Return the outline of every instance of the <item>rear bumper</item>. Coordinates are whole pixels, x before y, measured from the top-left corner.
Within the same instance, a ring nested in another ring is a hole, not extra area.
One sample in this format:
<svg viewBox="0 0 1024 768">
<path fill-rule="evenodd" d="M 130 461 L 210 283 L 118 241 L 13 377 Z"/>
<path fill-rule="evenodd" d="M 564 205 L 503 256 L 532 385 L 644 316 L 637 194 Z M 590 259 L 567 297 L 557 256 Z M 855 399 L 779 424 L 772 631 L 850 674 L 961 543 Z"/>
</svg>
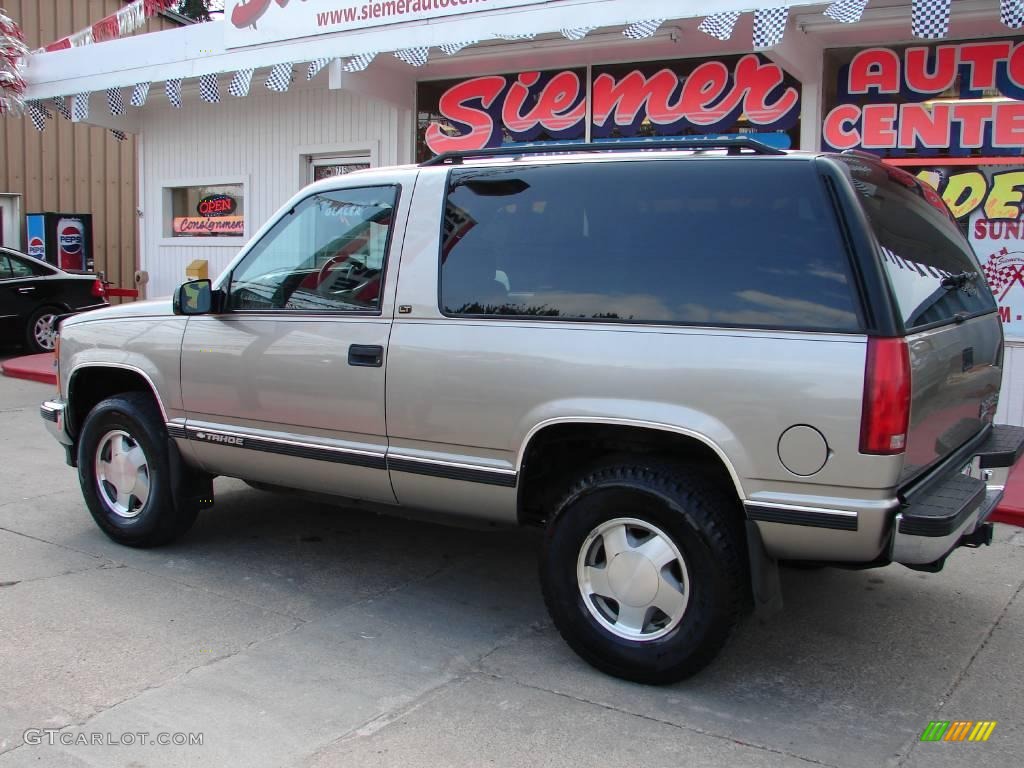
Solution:
<svg viewBox="0 0 1024 768">
<path fill-rule="evenodd" d="M 988 540 L 987 519 L 1000 503 L 1003 493 L 1002 488 L 987 486 L 984 480 L 963 474 L 961 470 L 967 462 L 975 462 L 975 466 L 985 470 L 1013 466 L 1024 452 L 1024 428 L 1000 425 L 995 427 L 976 445 L 961 453 L 905 494 L 894 523 L 889 554 L 891 561 L 911 566 L 939 568 L 950 551 L 962 545 L 976 546 Z"/>
</svg>

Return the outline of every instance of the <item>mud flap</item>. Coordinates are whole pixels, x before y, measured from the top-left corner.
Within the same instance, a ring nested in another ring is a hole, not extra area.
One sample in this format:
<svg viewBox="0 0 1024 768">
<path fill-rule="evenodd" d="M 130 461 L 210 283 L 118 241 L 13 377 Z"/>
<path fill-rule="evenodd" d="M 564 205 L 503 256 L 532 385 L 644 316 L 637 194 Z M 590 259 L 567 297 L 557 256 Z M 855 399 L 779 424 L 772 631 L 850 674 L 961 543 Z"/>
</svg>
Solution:
<svg viewBox="0 0 1024 768">
<path fill-rule="evenodd" d="M 777 560 L 767 555 L 757 523 L 747 520 L 746 528 L 752 592 L 755 614 L 759 618 L 768 618 L 780 612 L 783 607 L 783 602 L 778 564 Z"/>
<path fill-rule="evenodd" d="M 202 510 L 214 505 L 213 476 L 188 465 L 183 459 L 176 442 L 173 438 L 168 438 L 168 454 L 174 503 L 177 509 L 185 509 L 190 507 Z"/>
</svg>

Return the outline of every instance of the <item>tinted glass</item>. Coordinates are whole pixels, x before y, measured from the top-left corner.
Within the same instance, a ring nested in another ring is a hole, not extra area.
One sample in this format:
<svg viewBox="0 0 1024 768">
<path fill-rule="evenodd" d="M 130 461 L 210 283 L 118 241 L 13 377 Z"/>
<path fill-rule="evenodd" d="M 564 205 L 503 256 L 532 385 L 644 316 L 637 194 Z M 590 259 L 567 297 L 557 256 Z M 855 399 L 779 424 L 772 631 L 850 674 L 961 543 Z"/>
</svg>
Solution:
<svg viewBox="0 0 1024 768">
<path fill-rule="evenodd" d="M 9 259 L 6 254 L 0 253 L 0 279 L 8 279 L 13 277 Z"/>
<path fill-rule="evenodd" d="M 853 157 L 838 157 L 850 171 L 854 186 L 881 248 L 881 256 L 906 329 L 911 330 L 935 323 L 952 321 L 958 314 L 970 316 L 996 310 L 996 304 L 970 247 L 942 199 L 933 189 L 905 171 Z"/>
<path fill-rule="evenodd" d="M 254 247 L 233 272 L 229 292 L 230 308 L 243 310 L 354 311 L 379 310 L 380 294 L 397 192 L 394 186 L 333 191 L 316 194 L 304 200 L 282 218 Z"/>
<path fill-rule="evenodd" d="M 507 169 L 463 169 L 452 171 L 442 247 L 442 307 L 448 314 L 813 329 L 852 331 L 859 327 L 846 254 L 813 164 L 800 160 L 739 161 L 717 158 L 569 164 Z"/>
<path fill-rule="evenodd" d="M 25 278 L 34 276 L 41 273 L 41 270 L 37 270 L 29 263 L 14 256 L 8 256 L 10 274 L 15 278 Z"/>
</svg>

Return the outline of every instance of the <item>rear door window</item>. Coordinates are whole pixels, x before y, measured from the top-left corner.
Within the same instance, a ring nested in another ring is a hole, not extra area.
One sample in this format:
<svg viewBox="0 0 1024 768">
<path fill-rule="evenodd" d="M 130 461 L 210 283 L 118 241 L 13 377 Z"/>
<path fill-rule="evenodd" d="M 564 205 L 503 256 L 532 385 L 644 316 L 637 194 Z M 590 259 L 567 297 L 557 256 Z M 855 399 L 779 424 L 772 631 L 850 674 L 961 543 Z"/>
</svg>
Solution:
<svg viewBox="0 0 1024 768">
<path fill-rule="evenodd" d="M 836 220 L 812 163 L 800 160 L 737 162 L 729 158 L 695 158 L 543 165 L 530 167 L 457 169 L 451 173 L 442 247 L 441 309 L 448 315 L 513 317 L 552 320 L 661 323 L 853 332 L 861 326 L 844 246 L 837 233 Z"/>
<path fill-rule="evenodd" d="M 882 260 L 906 330 L 911 331 L 995 311 L 996 304 L 971 248 L 939 195 L 905 171 L 850 156 L 837 157 L 849 169 L 854 186 L 880 247 Z"/>
</svg>

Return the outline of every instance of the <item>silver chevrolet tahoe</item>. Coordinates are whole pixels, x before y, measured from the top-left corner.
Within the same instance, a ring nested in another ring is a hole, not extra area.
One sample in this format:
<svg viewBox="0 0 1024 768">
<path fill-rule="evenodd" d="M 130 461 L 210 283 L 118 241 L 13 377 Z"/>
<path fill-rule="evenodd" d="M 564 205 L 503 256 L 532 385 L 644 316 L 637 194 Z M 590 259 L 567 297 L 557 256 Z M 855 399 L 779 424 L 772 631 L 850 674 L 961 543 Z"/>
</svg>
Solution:
<svg viewBox="0 0 1024 768">
<path fill-rule="evenodd" d="M 648 683 L 669 683 L 696 672 L 716 655 L 747 608 L 778 609 L 778 561 L 862 567 L 896 564 L 936 572 L 955 548 L 989 544 L 993 525 L 985 521 L 1002 496 L 989 473 L 1019 459 L 1024 429 L 994 425 L 1004 351 L 1000 315 L 977 261 L 939 195 L 911 175 L 862 154 L 787 153 L 739 138 L 672 143 L 510 148 L 441 156 L 419 166 L 370 170 L 319 182 L 299 192 L 263 227 L 217 280 L 185 283 L 173 298 L 115 307 L 66 319 L 59 330 L 59 397 L 42 405 L 42 416 L 77 469 L 85 501 L 98 526 L 116 542 L 135 547 L 160 546 L 184 534 L 213 498 L 213 478 L 222 474 L 308 497 L 354 500 L 422 514 L 544 527 L 540 572 L 545 603 L 565 640 L 586 660 L 611 674 Z"/>
</svg>

